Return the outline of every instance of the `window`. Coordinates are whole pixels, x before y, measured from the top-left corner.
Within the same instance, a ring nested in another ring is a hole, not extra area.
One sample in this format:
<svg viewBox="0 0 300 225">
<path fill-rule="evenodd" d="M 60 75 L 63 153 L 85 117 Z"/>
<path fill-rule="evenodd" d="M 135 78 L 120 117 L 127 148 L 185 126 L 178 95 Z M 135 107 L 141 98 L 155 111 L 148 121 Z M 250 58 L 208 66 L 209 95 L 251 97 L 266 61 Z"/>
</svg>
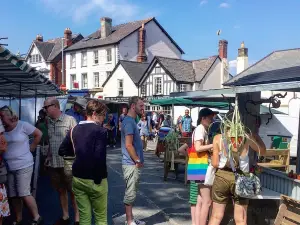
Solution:
<svg viewBox="0 0 300 225">
<path fill-rule="evenodd" d="M 141 88 L 141 95 L 146 96 L 146 85 L 142 85 Z"/>
<path fill-rule="evenodd" d="M 124 80 L 120 79 L 118 81 L 118 96 L 123 96 L 123 81 Z"/>
<path fill-rule="evenodd" d="M 150 105 L 146 105 L 145 108 L 146 111 L 151 111 L 151 109 Z"/>
<path fill-rule="evenodd" d="M 170 106 L 163 106 L 162 109 L 163 112 L 168 115 L 171 115 L 172 107 Z"/>
<path fill-rule="evenodd" d="M 156 74 L 161 74 L 161 67 L 160 66 L 156 66 L 154 72 Z"/>
<path fill-rule="evenodd" d="M 162 94 L 162 78 L 161 77 L 157 77 L 156 79 L 155 77 L 155 93 L 153 94 Z"/>
<path fill-rule="evenodd" d="M 71 68 L 76 68 L 76 54 L 71 54 L 70 57 L 70 62 Z"/>
<path fill-rule="evenodd" d="M 107 58 L 107 62 L 111 62 L 112 60 L 112 50 L 111 49 L 107 49 L 106 52 Z"/>
<path fill-rule="evenodd" d="M 88 83 L 87 74 L 85 73 L 83 74 L 82 75 L 82 88 L 88 88 Z"/>
<path fill-rule="evenodd" d="M 107 71 L 106 74 L 107 78 L 108 77 L 110 76 L 112 72 L 111 71 Z"/>
<path fill-rule="evenodd" d="M 30 60 L 30 63 L 38 63 L 42 61 L 41 55 L 39 54 L 33 54 L 35 55 L 31 55 L 29 62 Z"/>
<path fill-rule="evenodd" d="M 82 52 L 81 55 L 81 65 L 82 67 L 86 67 L 87 65 L 87 52 Z"/>
<path fill-rule="evenodd" d="M 94 87 L 100 87 L 99 76 L 99 72 L 94 72 Z"/>
<path fill-rule="evenodd" d="M 75 74 L 71 74 L 70 77 L 70 89 L 76 88 L 74 87 L 74 83 L 76 80 L 76 75 Z"/>
<path fill-rule="evenodd" d="M 98 51 L 94 51 L 94 63 L 96 66 L 99 62 L 98 53 Z"/>
<path fill-rule="evenodd" d="M 179 92 L 186 92 L 187 90 L 187 84 L 180 84 L 179 87 Z"/>
</svg>

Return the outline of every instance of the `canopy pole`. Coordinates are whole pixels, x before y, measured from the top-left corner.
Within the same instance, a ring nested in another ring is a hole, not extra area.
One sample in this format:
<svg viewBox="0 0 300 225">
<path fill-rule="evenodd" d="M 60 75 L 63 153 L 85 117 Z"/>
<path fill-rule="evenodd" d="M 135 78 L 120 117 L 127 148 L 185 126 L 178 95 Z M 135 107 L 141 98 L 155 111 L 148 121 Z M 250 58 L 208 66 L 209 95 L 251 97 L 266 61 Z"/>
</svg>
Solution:
<svg viewBox="0 0 300 225">
<path fill-rule="evenodd" d="M 175 120 L 174 115 L 174 104 L 172 104 L 172 127 L 174 127 L 174 118 Z"/>
<path fill-rule="evenodd" d="M 21 91 L 22 85 L 20 82 L 19 87 L 19 120 L 21 120 L 21 93 L 22 89 Z"/>
<path fill-rule="evenodd" d="M 299 140 L 300 136 L 300 108 L 299 111 L 299 115 L 298 130 L 298 136 L 297 151 L 297 155 L 295 156 L 300 157 L 300 138 Z M 298 160 L 300 159 L 296 160 L 296 173 L 299 174 L 300 172 L 300 160 Z"/>
<path fill-rule="evenodd" d="M 35 123 L 36 125 L 37 117 L 37 112 L 36 114 L 37 106 L 37 90 L 35 90 Z"/>
</svg>

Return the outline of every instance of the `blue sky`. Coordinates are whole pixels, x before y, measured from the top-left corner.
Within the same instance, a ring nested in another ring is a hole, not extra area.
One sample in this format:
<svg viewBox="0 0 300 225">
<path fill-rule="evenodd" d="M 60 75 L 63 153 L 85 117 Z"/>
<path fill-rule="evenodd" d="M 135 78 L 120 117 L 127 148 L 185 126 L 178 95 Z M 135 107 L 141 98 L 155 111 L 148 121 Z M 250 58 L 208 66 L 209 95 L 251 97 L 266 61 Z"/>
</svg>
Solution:
<svg viewBox="0 0 300 225">
<path fill-rule="evenodd" d="M 22 53 L 26 53 L 32 41 L 37 34 L 42 34 L 45 40 L 63 35 L 64 28 L 69 27 L 75 33 L 81 33 L 85 36 L 93 32 L 100 27 L 100 17 L 107 16 L 111 17 L 114 24 L 155 16 L 161 24 L 186 53 L 182 58 L 189 59 L 198 59 L 217 54 L 218 48 L 218 40 L 221 38 L 229 41 L 228 57 L 232 66 L 237 56 L 237 50 L 243 40 L 249 49 L 249 62 L 253 63 L 275 50 L 300 47 L 300 16 L 299 12 L 300 6 L 300 0 L 287 0 L 283 1 L 275 0 L 180 0 L 19 0 L 17 1 L 1 1 L 1 8 L 2 19 L 0 21 L 0 37 L 8 37 L 9 39 L 0 42 L 9 44 L 8 48 L 15 53 L 19 50 Z M 218 29 L 222 30 L 221 36 L 217 37 L 216 33 Z"/>
</svg>

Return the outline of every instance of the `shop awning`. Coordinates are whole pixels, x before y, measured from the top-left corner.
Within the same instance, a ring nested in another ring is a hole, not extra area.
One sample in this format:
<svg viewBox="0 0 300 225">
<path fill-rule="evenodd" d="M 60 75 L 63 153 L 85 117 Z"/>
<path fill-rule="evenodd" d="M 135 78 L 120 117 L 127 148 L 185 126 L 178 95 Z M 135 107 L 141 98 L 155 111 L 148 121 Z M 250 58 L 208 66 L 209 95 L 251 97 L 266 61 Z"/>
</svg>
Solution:
<svg viewBox="0 0 300 225">
<path fill-rule="evenodd" d="M 229 107 L 229 103 L 223 102 L 215 102 L 197 101 L 193 101 L 189 99 L 181 98 L 167 98 L 165 99 L 157 99 L 150 101 L 150 104 L 154 105 L 167 106 L 173 106 L 171 105 L 178 106 L 186 106 L 201 107 L 220 108 L 227 108 Z"/>
<path fill-rule="evenodd" d="M 24 98 L 37 96 L 38 97 L 56 96 L 61 94 L 59 88 L 48 79 L 40 72 L 31 66 L 22 59 L 12 53 L 7 49 L 0 45 L 0 97 L 9 97 Z"/>
</svg>

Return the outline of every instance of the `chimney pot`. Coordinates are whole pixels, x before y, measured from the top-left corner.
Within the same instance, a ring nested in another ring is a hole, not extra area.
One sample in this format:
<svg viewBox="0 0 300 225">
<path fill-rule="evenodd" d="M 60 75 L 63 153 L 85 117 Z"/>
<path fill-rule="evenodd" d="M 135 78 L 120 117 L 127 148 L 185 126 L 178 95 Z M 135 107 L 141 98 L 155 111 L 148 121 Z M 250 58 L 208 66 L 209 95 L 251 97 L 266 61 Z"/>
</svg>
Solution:
<svg viewBox="0 0 300 225">
<path fill-rule="evenodd" d="M 245 45 L 243 41 L 241 44 L 241 46 L 238 50 L 238 57 L 248 57 L 248 48 L 245 48 Z"/>
<path fill-rule="evenodd" d="M 223 58 L 227 59 L 227 55 L 228 41 L 226 40 L 220 40 L 219 43 L 219 55 L 221 59 L 225 59 Z"/>
<path fill-rule="evenodd" d="M 103 17 L 100 19 L 101 25 L 101 38 L 105 38 L 109 36 L 112 32 L 112 19 L 108 17 Z"/>
<path fill-rule="evenodd" d="M 70 28 L 66 28 L 64 31 L 64 46 L 68 46 L 67 47 L 72 45 L 72 32 Z"/>
<path fill-rule="evenodd" d="M 39 34 L 36 36 L 36 41 L 44 42 L 43 41 L 43 36 Z"/>
</svg>

